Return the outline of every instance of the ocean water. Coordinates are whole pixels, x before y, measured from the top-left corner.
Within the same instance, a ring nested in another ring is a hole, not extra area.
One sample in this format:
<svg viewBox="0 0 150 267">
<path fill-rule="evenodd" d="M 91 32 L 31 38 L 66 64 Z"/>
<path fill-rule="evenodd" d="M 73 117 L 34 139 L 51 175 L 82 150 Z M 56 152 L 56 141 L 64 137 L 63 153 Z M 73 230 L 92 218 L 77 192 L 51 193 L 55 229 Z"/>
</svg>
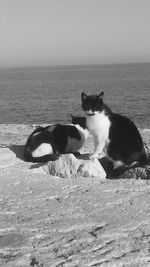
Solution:
<svg viewBox="0 0 150 267">
<path fill-rule="evenodd" d="M 85 114 L 81 111 L 81 92 L 84 92 L 88 94 L 97 94 L 103 91 L 105 95 L 104 100 L 107 105 L 114 111 L 127 116 L 134 121 L 137 126 L 141 128 L 150 128 L 150 64 L 122 64 L 118 65 L 105 65 L 87 66 L 53 67 L 30 68 L 4 69 L 0 69 L 0 123 L 21 123 L 25 124 L 60 123 L 66 123 L 70 121 L 70 114 L 81 116 Z"/>
</svg>

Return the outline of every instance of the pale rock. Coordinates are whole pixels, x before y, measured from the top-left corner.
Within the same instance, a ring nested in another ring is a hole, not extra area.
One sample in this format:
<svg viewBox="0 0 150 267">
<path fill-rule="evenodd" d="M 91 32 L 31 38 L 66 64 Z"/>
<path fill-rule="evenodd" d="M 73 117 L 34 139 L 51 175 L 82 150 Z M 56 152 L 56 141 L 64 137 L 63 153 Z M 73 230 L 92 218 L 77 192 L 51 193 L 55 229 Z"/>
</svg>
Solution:
<svg viewBox="0 0 150 267">
<path fill-rule="evenodd" d="M 8 148 L 0 148 L 0 168 L 3 168 L 11 166 L 15 164 L 16 157 L 14 153 Z"/>
<path fill-rule="evenodd" d="M 45 171 L 51 175 L 58 176 L 64 178 L 69 178 L 71 176 L 75 176 L 77 173 L 78 167 L 79 169 L 80 161 L 72 154 L 63 154 L 65 155 L 61 155 L 58 160 L 54 161 L 50 161 L 43 167 Z"/>
<path fill-rule="evenodd" d="M 43 167 L 44 171 L 49 174 L 54 176 L 58 176 L 64 178 L 68 178 L 79 175 L 85 177 L 98 177 L 101 179 L 105 179 L 106 177 L 106 173 L 100 163 L 97 159 L 93 160 L 81 159 L 76 158 L 73 154 L 64 154 L 66 155 L 61 155 L 58 160 L 54 161 L 50 161 L 46 164 Z"/>
<path fill-rule="evenodd" d="M 95 160 L 83 160 L 78 170 L 82 176 L 89 177 L 99 177 L 101 179 L 105 179 L 106 177 L 106 173 L 102 166 L 101 165 L 98 159 L 93 159 Z"/>
</svg>

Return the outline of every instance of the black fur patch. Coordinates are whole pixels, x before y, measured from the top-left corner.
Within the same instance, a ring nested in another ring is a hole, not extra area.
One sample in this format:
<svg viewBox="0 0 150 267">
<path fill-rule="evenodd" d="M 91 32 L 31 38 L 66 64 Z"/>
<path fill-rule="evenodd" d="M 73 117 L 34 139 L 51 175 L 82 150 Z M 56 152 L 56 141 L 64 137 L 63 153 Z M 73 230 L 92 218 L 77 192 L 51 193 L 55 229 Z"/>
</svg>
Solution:
<svg viewBox="0 0 150 267">
<path fill-rule="evenodd" d="M 76 127 L 72 125 L 65 125 L 57 124 L 54 130 L 53 131 L 53 137 L 56 151 L 58 151 L 60 153 L 64 153 L 68 142 L 68 137 L 73 138 L 80 140 L 81 140 L 81 137 Z M 48 129 L 47 130 L 48 132 Z"/>
<path fill-rule="evenodd" d="M 86 117 L 79 117 L 71 115 L 72 119 L 72 123 L 75 124 L 76 124 L 80 125 L 83 129 L 87 129 L 86 124 Z"/>
<path fill-rule="evenodd" d="M 110 142 L 108 150 L 108 155 L 111 157 L 115 160 L 119 160 L 123 161 L 126 165 L 130 165 L 131 163 L 135 161 L 142 162 L 146 156 L 142 139 L 140 134 L 137 128 L 133 122 L 128 118 L 124 116 L 117 114 L 113 113 L 110 117 L 111 124 L 110 129 L 109 136 Z"/>
</svg>

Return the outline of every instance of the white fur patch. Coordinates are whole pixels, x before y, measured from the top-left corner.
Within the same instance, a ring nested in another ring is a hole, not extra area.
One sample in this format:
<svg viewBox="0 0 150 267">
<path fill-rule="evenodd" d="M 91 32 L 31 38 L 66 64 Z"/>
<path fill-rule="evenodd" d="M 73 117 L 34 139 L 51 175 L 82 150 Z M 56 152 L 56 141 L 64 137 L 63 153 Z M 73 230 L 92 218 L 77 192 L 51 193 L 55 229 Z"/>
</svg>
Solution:
<svg viewBox="0 0 150 267">
<path fill-rule="evenodd" d="M 138 164 L 138 162 L 136 161 L 130 164 L 131 165 L 126 165 L 120 160 L 116 160 L 118 161 L 113 160 L 112 158 L 108 156 L 108 158 L 113 164 L 113 169 L 116 169 L 122 166 L 126 166 L 124 167 L 129 168 L 136 167 Z"/>
<path fill-rule="evenodd" d="M 109 119 L 105 114 L 103 110 L 100 114 L 99 112 L 92 116 L 87 116 L 86 118 L 87 126 L 88 130 L 92 133 L 95 139 L 95 150 L 93 154 L 94 157 L 99 156 L 97 155 L 102 153 L 101 152 L 105 149 L 106 152 L 107 150 L 107 146 L 109 143 L 109 131 L 111 123 Z"/>
<path fill-rule="evenodd" d="M 32 152 L 32 156 L 36 158 L 37 157 L 41 157 L 45 155 L 52 154 L 53 152 L 52 146 L 51 145 L 47 143 L 44 143 L 42 144 L 36 149 Z"/>
<path fill-rule="evenodd" d="M 51 125 L 48 129 L 49 132 L 53 132 L 54 130 L 57 126 L 58 125 Z"/>
<path fill-rule="evenodd" d="M 34 137 L 40 134 L 42 132 L 40 131 L 36 132 L 33 134 L 33 138 Z"/>
<path fill-rule="evenodd" d="M 113 169 L 120 168 L 118 167 L 124 166 L 124 163 L 123 162 L 118 160 L 119 161 L 114 161 L 113 159 Z"/>
<path fill-rule="evenodd" d="M 84 139 L 84 142 L 86 140 L 89 134 L 89 131 L 88 130 L 81 127 L 80 125 L 76 124 L 77 125 L 73 125 L 78 129 L 80 136 L 81 134 L 81 139 Z"/>
<path fill-rule="evenodd" d="M 107 157 L 113 164 L 113 169 L 115 169 L 122 166 L 125 166 L 123 162 L 120 160 L 115 160 L 109 156 L 108 155 L 106 152 Z"/>
<path fill-rule="evenodd" d="M 101 114 L 99 113 L 101 112 L 97 111 L 87 110 L 89 111 L 85 111 L 87 115 L 93 115 L 93 116 L 97 114 Z"/>
<path fill-rule="evenodd" d="M 100 113 L 96 113 L 96 114 L 92 116 L 88 116 L 87 119 L 87 127 L 91 133 L 95 136 L 98 136 L 100 138 L 105 136 L 106 141 L 107 140 L 109 135 L 110 123 L 111 125 L 109 118 L 104 114 L 106 113 L 102 112 Z"/>
<path fill-rule="evenodd" d="M 87 113 L 85 114 L 90 115 L 94 115 L 94 112 L 91 110 L 89 110 L 85 112 Z"/>
<path fill-rule="evenodd" d="M 89 131 L 87 129 L 83 129 L 80 125 L 76 124 L 77 125 L 72 125 L 76 127 L 80 135 L 81 139 L 79 140 L 75 138 L 70 138 L 69 136 L 68 140 L 68 144 L 67 145 L 65 153 L 66 152 L 75 152 L 79 151 L 82 147 L 89 134 Z"/>
</svg>

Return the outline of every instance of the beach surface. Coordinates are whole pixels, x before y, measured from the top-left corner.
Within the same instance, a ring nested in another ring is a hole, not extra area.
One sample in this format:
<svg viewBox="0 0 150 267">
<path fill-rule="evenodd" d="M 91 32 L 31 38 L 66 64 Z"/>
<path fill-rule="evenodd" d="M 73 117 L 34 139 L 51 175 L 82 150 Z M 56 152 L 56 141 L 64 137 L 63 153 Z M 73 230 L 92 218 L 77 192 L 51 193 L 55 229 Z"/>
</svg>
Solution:
<svg viewBox="0 0 150 267">
<path fill-rule="evenodd" d="M 34 130 L 35 125 L 29 126 L 25 125 L 1 124 L 0 131 L 0 266 L 7 267 L 28 267 L 32 266 L 37 267 L 62 267 L 93 267 L 99 266 L 106 267 L 120 266 L 129 267 L 141 267 L 150 266 L 150 174 L 150 166 L 143 170 L 148 175 L 142 177 L 142 169 L 137 169 L 116 179 L 105 179 L 77 176 L 79 177 L 62 178 L 50 175 L 45 172 L 42 165 L 25 162 L 23 158 L 24 146 L 28 136 Z M 150 130 L 140 130 L 147 150 L 149 150 L 150 144 Z M 88 149 L 89 141 L 85 146 L 86 152 Z"/>
</svg>

